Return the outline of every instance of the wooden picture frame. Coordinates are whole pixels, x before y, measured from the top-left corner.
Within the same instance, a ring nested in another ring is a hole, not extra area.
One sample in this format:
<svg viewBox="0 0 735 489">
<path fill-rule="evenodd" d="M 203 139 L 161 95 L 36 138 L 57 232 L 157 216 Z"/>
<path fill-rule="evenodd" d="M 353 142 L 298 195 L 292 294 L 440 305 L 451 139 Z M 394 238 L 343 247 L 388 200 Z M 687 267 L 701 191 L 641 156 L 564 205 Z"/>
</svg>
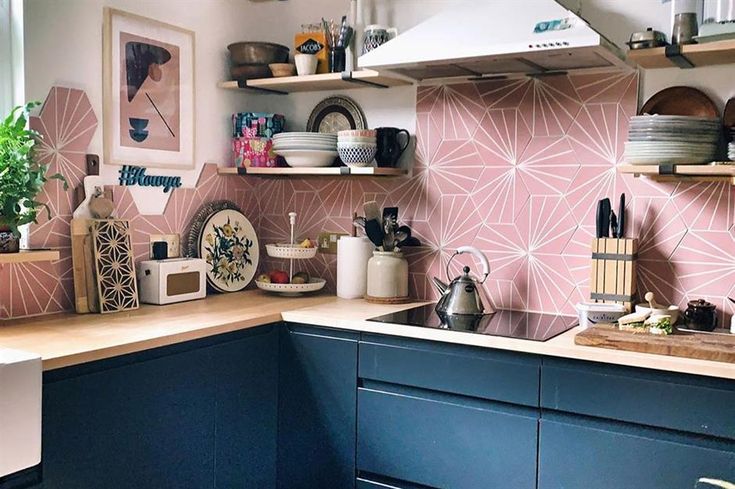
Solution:
<svg viewBox="0 0 735 489">
<path fill-rule="evenodd" d="M 150 168 L 191 169 L 195 168 L 195 32 L 134 14 L 106 7 L 104 11 L 103 46 L 104 163 L 114 165 L 135 165 Z"/>
</svg>

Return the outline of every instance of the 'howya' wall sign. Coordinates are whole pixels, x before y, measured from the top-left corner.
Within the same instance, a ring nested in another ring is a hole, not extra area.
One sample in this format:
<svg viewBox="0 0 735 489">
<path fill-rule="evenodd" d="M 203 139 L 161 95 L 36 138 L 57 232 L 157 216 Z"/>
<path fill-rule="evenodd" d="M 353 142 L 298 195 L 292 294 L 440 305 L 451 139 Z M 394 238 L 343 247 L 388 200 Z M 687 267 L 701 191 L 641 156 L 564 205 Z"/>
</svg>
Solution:
<svg viewBox="0 0 735 489">
<path fill-rule="evenodd" d="M 175 176 L 146 175 L 146 168 L 129 165 L 124 165 L 119 171 L 119 185 L 131 186 L 135 185 L 149 187 L 162 187 L 165 194 L 172 189 L 182 187 L 181 176 Z"/>
</svg>

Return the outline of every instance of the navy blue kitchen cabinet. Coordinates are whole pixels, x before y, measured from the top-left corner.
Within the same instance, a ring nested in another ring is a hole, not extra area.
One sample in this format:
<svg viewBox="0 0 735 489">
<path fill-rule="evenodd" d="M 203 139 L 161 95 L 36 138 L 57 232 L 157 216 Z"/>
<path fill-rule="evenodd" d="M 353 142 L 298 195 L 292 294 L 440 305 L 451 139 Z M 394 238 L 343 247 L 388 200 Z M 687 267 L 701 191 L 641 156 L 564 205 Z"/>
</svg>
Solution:
<svg viewBox="0 0 735 489">
<path fill-rule="evenodd" d="M 735 442 L 720 439 L 708 438 L 617 422 L 552 413 L 544 413 L 540 428 L 539 459 L 539 489 L 641 488 L 650 489 L 693 489 L 700 476 L 735 481 Z M 613 398 L 603 402 L 614 402 Z"/>
<path fill-rule="evenodd" d="M 538 434 L 540 358 L 532 356 L 478 348 L 364 334 L 360 343 L 359 370 L 361 386 L 358 390 L 358 430 L 357 463 L 362 486 L 372 487 L 384 478 L 390 481 L 385 487 L 473 489 L 483 487 L 535 488 Z"/>
<path fill-rule="evenodd" d="M 179 489 L 275 487 L 275 457 L 277 380 L 277 327 L 265 327 L 182 344 L 69 368 L 47 372 L 44 379 L 42 488 L 49 489 L 175 488 Z"/>
<path fill-rule="evenodd" d="M 279 382 L 278 471 L 278 488 L 283 489 L 347 489 L 355 487 L 356 412 L 358 339 L 360 334 L 300 325 L 287 324 L 281 331 Z"/>
</svg>

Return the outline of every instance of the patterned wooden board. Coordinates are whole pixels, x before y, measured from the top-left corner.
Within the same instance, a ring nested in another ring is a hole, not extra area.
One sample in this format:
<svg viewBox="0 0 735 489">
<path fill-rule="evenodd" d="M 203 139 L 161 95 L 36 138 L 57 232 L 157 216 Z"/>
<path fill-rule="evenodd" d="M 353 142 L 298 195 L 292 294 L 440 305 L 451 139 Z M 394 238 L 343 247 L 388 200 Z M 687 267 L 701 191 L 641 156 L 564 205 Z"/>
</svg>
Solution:
<svg viewBox="0 0 735 489">
<path fill-rule="evenodd" d="M 106 313 L 137 309 L 139 305 L 134 259 L 132 249 L 129 222 L 125 220 L 111 219 L 107 220 L 93 220 L 92 225 L 92 232 L 95 262 L 97 288 L 99 300 L 99 308 L 101 313 Z"/>
</svg>

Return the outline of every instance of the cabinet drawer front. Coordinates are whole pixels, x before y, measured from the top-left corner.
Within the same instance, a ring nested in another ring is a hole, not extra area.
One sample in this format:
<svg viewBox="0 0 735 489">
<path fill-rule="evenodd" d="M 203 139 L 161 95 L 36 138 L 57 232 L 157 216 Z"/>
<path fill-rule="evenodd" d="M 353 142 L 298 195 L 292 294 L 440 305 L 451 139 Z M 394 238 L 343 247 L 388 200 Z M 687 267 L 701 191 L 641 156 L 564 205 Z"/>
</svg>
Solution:
<svg viewBox="0 0 735 489">
<path fill-rule="evenodd" d="M 735 439 L 735 382 L 701 377 L 590 363 L 551 359 L 545 359 L 542 371 L 541 403 L 544 408 L 637 423 L 645 425 Z"/>
<path fill-rule="evenodd" d="M 501 351 L 407 339 L 363 334 L 359 350 L 359 374 L 362 378 L 499 401 L 538 407 L 540 358 L 532 356 Z"/>
<path fill-rule="evenodd" d="M 693 489 L 700 476 L 735 481 L 735 444 L 728 442 L 715 443 L 695 436 L 673 436 L 669 433 L 619 423 L 585 420 L 549 420 L 544 417 L 540 424 L 539 489 L 588 489 L 597 487 L 663 489 Z"/>
<path fill-rule="evenodd" d="M 470 489 L 497 487 L 511 487 L 516 489 L 535 488 L 536 473 L 537 419 L 530 409 L 505 407 L 470 399 L 459 399 L 455 396 L 440 396 L 422 397 L 426 393 L 417 389 L 377 390 L 371 383 L 371 388 L 359 388 L 358 393 L 358 441 L 357 458 L 358 470 L 383 475 L 389 478 L 437 488 Z"/>
</svg>

